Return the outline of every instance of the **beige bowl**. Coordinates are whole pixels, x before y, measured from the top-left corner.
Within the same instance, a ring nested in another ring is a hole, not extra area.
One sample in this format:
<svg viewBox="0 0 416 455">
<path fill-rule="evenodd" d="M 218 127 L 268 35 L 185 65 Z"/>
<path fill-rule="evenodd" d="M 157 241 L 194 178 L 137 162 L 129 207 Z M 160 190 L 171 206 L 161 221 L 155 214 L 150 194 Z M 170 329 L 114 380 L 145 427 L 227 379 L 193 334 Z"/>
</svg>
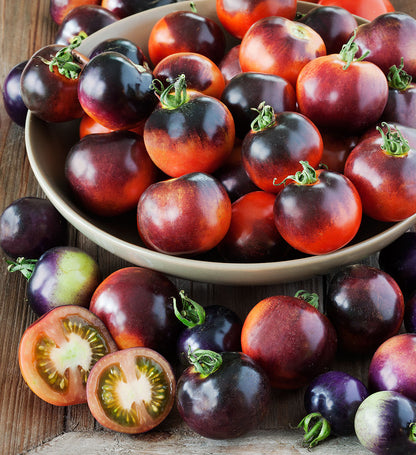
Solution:
<svg viewBox="0 0 416 455">
<path fill-rule="evenodd" d="M 416 223 L 416 215 L 404 221 L 394 224 L 367 222 L 363 226 L 353 244 L 330 254 L 285 261 L 250 264 L 215 262 L 207 260 L 190 259 L 175 257 L 152 251 L 144 247 L 137 233 L 135 215 L 131 214 L 113 219 L 105 219 L 89 215 L 74 203 L 64 176 L 64 163 L 67 152 L 77 139 L 78 129 L 78 122 L 70 122 L 62 124 L 47 124 L 29 113 L 27 118 L 25 134 L 27 153 L 34 174 L 46 195 L 54 205 L 73 226 L 98 245 L 133 264 L 151 268 L 171 275 L 196 281 L 233 285 L 255 285 L 274 284 L 305 279 L 315 275 L 325 274 L 338 267 L 358 261 L 378 251 L 390 243 Z M 189 2 L 182 2 L 153 9 L 123 19 L 93 34 L 83 42 L 79 50 L 87 55 L 99 43 L 105 39 L 119 37 L 131 39 L 147 53 L 147 38 L 154 23 L 165 14 L 177 10 L 189 9 Z M 215 0 L 196 0 L 198 13 L 216 19 Z M 298 11 L 305 13 L 317 4 L 298 1 Z M 234 42 L 230 39 L 229 46 Z"/>
</svg>

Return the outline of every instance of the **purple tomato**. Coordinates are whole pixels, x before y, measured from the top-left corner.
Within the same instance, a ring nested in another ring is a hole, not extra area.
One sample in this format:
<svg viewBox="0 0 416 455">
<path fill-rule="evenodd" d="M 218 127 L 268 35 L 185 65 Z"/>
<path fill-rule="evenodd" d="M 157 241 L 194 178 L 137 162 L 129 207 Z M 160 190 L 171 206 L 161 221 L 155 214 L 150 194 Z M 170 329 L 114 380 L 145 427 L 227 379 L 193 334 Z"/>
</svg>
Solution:
<svg viewBox="0 0 416 455">
<path fill-rule="evenodd" d="M 7 75 L 4 81 L 2 93 L 3 93 L 3 100 L 6 111 L 10 118 L 18 125 L 24 127 L 28 109 L 22 99 L 20 85 L 21 75 L 26 65 L 27 61 L 23 61 L 12 68 Z"/>
</svg>

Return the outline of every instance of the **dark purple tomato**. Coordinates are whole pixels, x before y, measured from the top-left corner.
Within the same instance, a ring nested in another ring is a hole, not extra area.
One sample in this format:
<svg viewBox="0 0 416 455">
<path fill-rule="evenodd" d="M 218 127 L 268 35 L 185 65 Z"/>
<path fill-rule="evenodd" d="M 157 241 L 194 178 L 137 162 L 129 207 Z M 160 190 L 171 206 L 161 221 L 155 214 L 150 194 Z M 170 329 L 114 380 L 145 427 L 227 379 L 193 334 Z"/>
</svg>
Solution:
<svg viewBox="0 0 416 455">
<path fill-rule="evenodd" d="M 390 244 L 385 247 L 380 251 L 378 260 L 381 269 L 382 269 L 394 278 L 402 291 L 406 298 L 416 290 L 416 232 L 410 231 L 404 233 Z"/>
<path fill-rule="evenodd" d="M 84 32 L 89 35 L 112 23 L 116 22 L 119 18 L 111 12 L 100 5 L 81 5 L 74 8 L 66 15 L 58 29 L 55 38 L 55 43 L 64 45 L 68 45 L 73 37 L 77 36 L 80 32 Z"/>
<path fill-rule="evenodd" d="M 269 380 L 261 368 L 247 355 L 237 352 L 223 352 L 214 358 L 220 358 L 221 365 L 212 373 L 199 370 L 197 361 L 187 368 L 178 379 L 177 386 L 177 408 L 184 421 L 192 430 L 205 437 L 215 439 L 223 439 L 236 438 L 258 427 L 268 411 L 271 399 L 271 390 Z M 201 351 L 200 362 L 205 361 L 204 357 L 212 359 L 212 351 Z M 195 351 L 195 355 L 199 352 Z"/>
<path fill-rule="evenodd" d="M 407 398 L 399 393 L 390 391 L 380 391 L 369 395 L 361 404 L 356 413 L 354 426 L 356 435 L 361 444 L 373 453 L 380 455 L 409 455 L 416 454 L 416 439 L 415 435 L 416 417 L 416 402 Z"/>
<path fill-rule="evenodd" d="M 332 54 L 339 53 L 343 45 L 348 42 L 354 30 L 358 25 L 354 16 L 347 9 L 336 6 L 323 6 L 311 9 L 308 13 L 301 17 L 298 21 L 299 22 L 307 25 L 316 31 L 322 38 L 325 44 L 327 54 Z"/>
<path fill-rule="evenodd" d="M 80 76 L 78 91 L 79 100 L 82 107 L 87 114 L 97 122 L 110 129 L 130 129 L 136 126 L 151 113 L 158 100 L 151 87 L 153 76 L 151 72 L 144 68 L 139 68 L 130 60 L 118 52 L 105 52 L 97 55 L 88 62 Z M 97 91 L 97 84 L 101 89 Z"/>
<path fill-rule="evenodd" d="M 239 54 L 240 46 L 241 45 L 237 44 L 230 49 L 224 56 L 221 60 L 218 65 L 223 75 L 226 85 L 233 77 L 242 72 L 241 67 L 239 61 Z"/>
<path fill-rule="evenodd" d="M 89 56 L 90 59 L 101 53 L 106 52 L 117 52 L 124 55 L 128 58 L 134 63 L 138 65 L 143 65 L 148 62 L 146 58 L 140 47 L 139 47 L 132 41 L 128 39 L 124 38 L 110 38 L 99 43 L 91 52 Z"/>
<path fill-rule="evenodd" d="M 22 72 L 26 65 L 27 61 L 23 61 L 12 68 L 7 75 L 4 81 L 2 92 L 3 94 L 3 102 L 7 113 L 12 120 L 13 121 L 20 126 L 24 127 L 28 109 L 22 100 L 20 82 Z"/>
<path fill-rule="evenodd" d="M 92 295 L 101 280 L 101 272 L 97 263 L 89 254 L 75 247 L 66 246 L 64 247 L 55 247 L 48 250 L 40 257 L 36 264 L 28 283 L 27 291 L 28 301 L 35 313 L 41 315 L 56 307 L 65 305 L 74 304 L 79 306 L 88 307 Z"/>
<path fill-rule="evenodd" d="M 0 246 L 7 255 L 13 258 L 23 257 L 30 259 L 38 259 L 44 252 L 53 247 L 66 245 L 68 241 L 68 225 L 66 221 L 55 208 L 49 200 L 43 198 L 31 197 L 23 197 L 12 202 L 3 212 L 0 218 Z"/>
<path fill-rule="evenodd" d="M 50 5 L 49 12 L 52 19 L 59 25 L 61 24 L 64 18 L 70 11 L 76 7 L 87 4 L 94 4 L 96 5 L 101 4 L 101 0 L 50 0 Z"/>
<path fill-rule="evenodd" d="M 391 276 L 379 269 L 362 264 L 354 264 L 346 267 L 333 276 L 329 285 L 326 306 L 326 314 L 332 322 L 337 331 L 339 346 L 343 351 L 355 354 L 371 353 L 386 339 L 398 333 L 402 324 L 404 312 L 404 299 L 398 285 Z"/>
<path fill-rule="evenodd" d="M 113 13 L 121 19 L 128 16 L 150 9 L 161 6 L 173 3 L 176 3 L 177 0 L 102 0 L 101 5 L 105 8 Z"/>
<path fill-rule="evenodd" d="M 405 328 L 408 333 L 416 333 L 416 290 L 411 297 L 406 301 L 404 319 L 404 324 Z"/>
<path fill-rule="evenodd" d="M 284 79 L 279 76 L 255 72 L 244 72 L 233 77 L 226 86 L 222 96 L 222 100 L 229 109 L 232 114 L 235 121 L 236 131 L 236 136 L 243 140 L 245 136 L 250 130 L 252 121 L 257 117 L 258 113 L 255 109 L 263 102 L 271 106 L 276 114 L 286 111 L 296 111 L 296 97 L 294 89 L 292 85 Z"/>
<path fill-rule="evenodd" d="M 241 162 L 232 162 L 221 167 L 213 174 L 222 184 L 225 188 L 232 203 L 245 194 L 259 189 L 250 179 Z"/>
</svg>

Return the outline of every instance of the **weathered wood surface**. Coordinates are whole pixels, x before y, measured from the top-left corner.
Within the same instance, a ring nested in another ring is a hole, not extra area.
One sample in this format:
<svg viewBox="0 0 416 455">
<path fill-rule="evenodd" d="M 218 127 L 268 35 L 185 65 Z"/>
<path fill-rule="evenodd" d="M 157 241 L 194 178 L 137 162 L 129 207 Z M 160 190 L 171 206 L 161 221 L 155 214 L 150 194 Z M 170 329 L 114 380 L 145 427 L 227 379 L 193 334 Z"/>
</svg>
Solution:
<svg viewBox="0 0 416 455">
<path fill-rule="evenodd" d="M 7 273 L 4 262 L 0 267 L 0 454 L 77 454 L 81 453 L 98 454 L 167 454 L 178 452 L 185 454 L 235 454 L 239 453 L 256 454 L 297 454 L 310 453 L 301 445 L 301 433 L 293 428 L 303 415 L 303 390 L 292 392 L 275 391 L 272 407 L 260 431 L 234 441 L 211 441 L 195 435 L 182 423 L 175 410 L 158 429 L 145 435 L 131 436 L 117 434 L 103 430 L 92 418 L 86 404 L 66 408 L 54 407 L 43 402 L 32 393 L 21 378 L 17 358 L 18 344 L 23 331 L 36 317 L 25 302 L 26 285 L 23 276 Z M 0 0 L 1 85 L 12 66 L 28 58 L 43 45 L 53 42 L 56 28 L 49 16 L 49 0 Z M 32 173 L 25 153 L 23 128 L 11 123 L 1 103 L 0 110 L 0 211 L 15 199 L 25 196 L 44 196 Z M 239 287 L 213 285 L 173 279 L 177 285 L 202 304 L 218 303 L 228 305 L 244 317 L 255 303 L 267 296 L 279 293 L 293 294 L 299 288 L 308 289 L 324 296 L 325 277 L 317 277 L 311 280 L 279 286 Z M 129 265 L 95 245 L 83 236 L 72 230 L 71 243 L 87 251 L 97 259 L 105 277 L 114 270 Z M 332 439 L 315 451 L 321 454 L 366 454 L 355 437 Z M 369 358 L 352 360 L 338 359 L 334 367 L 343 369 L 365 380 Z M 394 0 L 395 7 L 416 17 L 416 3 L 412 0 Z"/>
</svg>

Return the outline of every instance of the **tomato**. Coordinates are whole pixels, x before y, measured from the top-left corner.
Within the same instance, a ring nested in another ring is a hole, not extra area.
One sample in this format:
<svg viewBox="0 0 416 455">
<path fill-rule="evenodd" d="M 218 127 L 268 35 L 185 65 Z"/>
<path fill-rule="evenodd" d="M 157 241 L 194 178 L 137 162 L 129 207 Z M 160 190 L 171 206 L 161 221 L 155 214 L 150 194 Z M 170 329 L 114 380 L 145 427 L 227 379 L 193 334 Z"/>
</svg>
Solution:
<svg viewBox="0 0 416 455">
<path fill-rule="evenodd" d="M 301 290 L 295 297 L 283 295 L 278 295 L 265 298 L 256 304 L 248 314 L 243 324 L 241 339 L 243 352 L 249 356 L 264 369 L 270 380 L 273 387 L 284 389 L 296 389 L 305 385 L 314 377 L 328 368 L 336 353 L 337 342 L 335 330 L 327 317 L 317 310 L 316 295 L 306 294 Z"/>
<path fill-rule="evenodd" d="M 146 245 L 151 249 L 168 254 L 180 256 L 191 256 L 211 250 L 222 240 L 229 228 L 231 219 L 231 202 L 225 189 L 217 179 L 205 173 L 191 173 L 178 177 L 158 182 L 152 185 L 142 194 L 137 207 L 137 223 L 139 234 Z"/>
<path fill-rule="evenodd" d="M 231 202 L 234 202 L 242 196 L 250 192 L 260 189 L 252 182 L 240 161 L 235 163 L 228 163 L 220 168 L 220 169 L 213 174 L 221 183 L 225 188 L 230 198 Z"/>
<path fill-rule="evenodd" d="M 359 193 L 349 179 L 338 173 L 321 169 L 316 171 L 306 162 L 301 162 L 303 169 L 287 179 L 294 181 L 286 184 L 277 197 L 274 208 L 275 223 L 280 234 L 293 248 L 308 254 L 325 254 L 336 250 L 348 244 L 354 237 L 360 227 L 362 215 L 362 206 Z"/>
<path fill-rule="evenodd" d="M 416 152 L 402 136 L 399 129 L 392 130 L 389 126 L 386 134 L 379 127 L 380 137 L 371 137 L 358 143 L 346 160 L 344 173 L 353 183 L 359 192 L 362 202 L 364 213 L 373 218 L 382 221 L 400 221 L 416 213 L 416 183 L 414 177 L 416 170 Z"/>
<path fill-rule="evenodd" d="M 18 354 L 20 370 L 25 381 L 33 392 L 42 399 L 50 404 L 64 406 L 87 402 L 86 387 L 87 378 L 93 365 L 101 358 L 111 352 L 115 352 L 117 348 L 108 331 L 100 319 L 95 315 L 85 308 L 74 305 L 68 305 L 55 308 L 37 320 L 26 329 L 20 341 Z"/>
<path fill-rule="evenodd" d="M 226 84 L 236 75 L 242 72 L 240 64 L 239 59 L 240 44 L 239 44 L 232 47 L 225 55 L 218 65 L 220 70 L 222 73 Z"/>
<path fill-rule="evenodd" d="M 89 54 L 89 58 L 91 59 L 97 55 L 104 52 L 118 52 L 122 54 L 128 58 L 134 63 L 148 68 L 148 62 L 143 50 L 132 41 L 128 39 L 124 38 L 109 38 L 99 42 L 92 50 Z"/>
<path fill-rule="evenodd" d="M 273 16 L 258 20 L 244 36 L 241 42 L 239 57 L 241 67 L 244 72 L 251 71 L 278 75 L 284 78 L 295 87 L 297 78 L 300 71 L 309 61 L 326 54 L 325 44 L 319 34 L 307 25 L 281 17 Z"/>
<path fill-rule="evenodd" d="M 128 16 L 153 8 L 177 2 L 174 0 L 102 0 L 101 5 L 116 15 L 121 19 Z"/>
<path fill-rule="evenodd" d="M 166 359 L 157 352 L 151 349 L 142 347 L 136 347 L 121 350 L 107 355 L 96 363 L 89 376 L 87 384 L 87 394 L 88 406 L 92 414 L 101 425 L 111 430 L 123 433 L 135 434 L 146 432 L 156 427 L 169 415 L 174 403 L 176 387 L 176 381 L 172 368 Z"/>
<path fill-rule="evenodd" d="M 61 24 L 64 18 L 70 11 L 76 7 L 81 5 L 92 4 L 96 5 L 101 4 L 101 0 L 51 0 L 49 10 L 50 15 L 54 21 L 59 25 Z"/>
<path fill-rule="evenodd" d="M 378 121 L 382 114 L 387 103 L 388 91 L 388 85 L 384 73 L 374 63 L 359 60 L 355 58 L 354 34 L 340 53 L 319 57 L 305 65 L 300 72 L 296 85 L 296 89 L 299 111 L 305 115 L 319 127 L 334 129 L 349 133 L 363 130 Z"/>
<path fill-rule="evenodd" d="M 233 118 L 228 108 L 219 100 L 196 91 L 186 89 L 186 77 L 182 74 L 169 86 L 160 90 L 160 103 L 149 116 L 145 124 L 143 137 L 148 154 L 155 164 L 166 174 L 171 177 L 178 177 L 188 173 L 197 172 L 211 173 L 220 167 L 231 153 L 234 145 L 235 135 L 235 127 Z"/>
<path fill-rule="evenodd" d="M 2 91 L 3 104 L 7 113 L 11 120 L 21 127 L 25 126 L 28 109 L 22 100 L 21 89 L 21 75 L 28 61 L 26 60 L 19 63 L 12 68 L 10 70 L 4 80 Z"/>
<path fill-rule="evenodd" d="M 216 0 L 216 12 L 219 20 L 226 30 L 233 36 L 240 39 L 244 36 L 247 31 L 254 23 L 263 18 L 271 16 L 277 16 L 284 17 L 291 20 L 295 19 L 297 4 L 296 0 L 246 0 L 242 1 L 224 0 Z"/>
<path fill-rule="evenodd" d="M 109 133 L 118 130 L 110 129 L 104 126 L 97 122 L 86 114 L 81 117 L 79 128 L 79 138 L 81 139 L 85 136 L 92 134 L 96 134 Z M 130 130 L 142 136 L 144 127 L 145 120 L 141 121 L 136 127 Z"/>
<path fill-rule="evenodd" d="M 351 151 L 357 144 L 360 138 L 356 135 L 352 134 L 344 134 L 338 131 L 335 132 L 330 130 L 321 128 L 320 130 L 323 142 L 323 150 L 321 162 L 328 170 L 343 173 L 346 159 Z"/>
<path fill-rule="evenodd" d="M 393 6 L 389 0 L 366 0 L 362 1 L 358 0 L 320 0 L 317 2 L 319 5 L 332 6 L 336 6 L 344 8 L 353 14 L 364 18 L 370 21 L 374 19 L 378 16 L 395 10 Z"/>
<path fill-rule="evenodd" d="M 283 112 L 275 114 L 271 107 L 262 103 L 258 110 L 258 116 L 253 122 L 251 131 L 244 138 L 242 146 L 242 162 L 247 173 L 256 186 L 265 191 L 275 193 L 279 192 L 283 187 L 275 184 L 274 181 L 281 182 L 288 175 L 297 171 L 300 167 L 299 160 L 306 160 L 313 166 L 318 166 L 322 158 L 323 144 L 321 134 L 313 123 L 303 115 L 295 112 Z"/>
</svg>

